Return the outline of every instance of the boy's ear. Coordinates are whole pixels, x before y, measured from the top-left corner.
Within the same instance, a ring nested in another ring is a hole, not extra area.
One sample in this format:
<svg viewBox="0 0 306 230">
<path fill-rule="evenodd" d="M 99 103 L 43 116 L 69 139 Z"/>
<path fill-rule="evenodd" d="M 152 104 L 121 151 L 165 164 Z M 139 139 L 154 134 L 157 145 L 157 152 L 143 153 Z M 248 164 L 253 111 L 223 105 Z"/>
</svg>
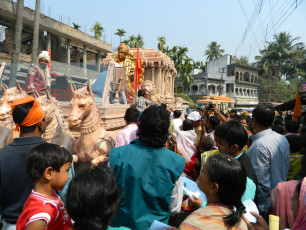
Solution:
<svg viewBox="0 0 306 230">
<path fill-rule="evenodd" d="M 230 146 L 231 151 L 234 153 L 238 151 L 239 150 L 239 146 L 236 144 L 234 144 Z"/>
<path fill-rule="evenodd" d="M 210 189 L 210 195 L 216 195 L 217 194 L 219 189 L 219 185 L 217 183 L 213 183 Z"/>
<path fill-rule="evenodd" d="M 52 167 L 47 167 L 44 172 L 43 174 L 44 178 L 50 181 L 52 178 L 52 174 L 53 170 Z"/>
</svg>

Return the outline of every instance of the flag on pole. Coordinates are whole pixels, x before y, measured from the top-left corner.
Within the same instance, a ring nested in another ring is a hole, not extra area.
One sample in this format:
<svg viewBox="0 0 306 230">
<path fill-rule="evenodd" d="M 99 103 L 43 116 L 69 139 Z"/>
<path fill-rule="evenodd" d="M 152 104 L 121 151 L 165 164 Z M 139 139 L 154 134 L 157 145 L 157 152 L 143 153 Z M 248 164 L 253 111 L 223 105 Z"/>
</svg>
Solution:
<svg viewBox="0 0 306 230">
<path fill-rule="evenodd" d="M 137 45 L 137 54 L 135 66 L 134 81 L 134 88 L 136 92 L 138 90 L 139 78 L 140 74 L 141 76 L 142 71 L 142 67 L 139 51 L 139 45 Z"/>
<path fill-rule="evenodd" d="M 299 95 L 299 91 L 297 88 L 297 92 L 295 101 L 295 105 L 293 117 L 293 120 L 298 121 L 298 116 L 301 116 L 302 115 L 301 110 L 301 103 Z"/>
</svg>

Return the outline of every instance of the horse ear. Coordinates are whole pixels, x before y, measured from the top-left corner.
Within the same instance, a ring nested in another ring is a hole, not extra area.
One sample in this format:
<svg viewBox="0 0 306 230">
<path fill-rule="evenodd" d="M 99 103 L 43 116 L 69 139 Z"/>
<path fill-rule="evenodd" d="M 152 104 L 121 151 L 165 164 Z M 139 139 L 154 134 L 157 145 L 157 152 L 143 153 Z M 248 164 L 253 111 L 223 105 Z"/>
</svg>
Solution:
<svg viewBox="0 0 306 230">
<path fill-rule="evenodd" d="M 75 85 L 71 82 L 70 83 L 70 84 L 72 92 L 75 92 L 77 89 Z"/>
<path fill-rule="evenodd" d="M 47 99 L 51 101 L 52 99 L 51 94 L 50 96 L 50 91 L 48 90 L 44 91 L 46 92 Z"/>
<path fill-rule="evenodd" d="M 19 83 L 17 81 L 16 83 L 16 87 L 20 92 L 23 91 Z"/>
<path fill-rule="evenodd" d="M 92 94 L 91 85 L 89 81 L 88 80 L 86 87 L 87 91 L 91 94 Z"/>
<path fill-rule="evenodd" d="M 8 88 L 8 86 L 2 82 L 1 84 L 3 91 L 6 91 Z"/>
<path fill-rule="evenodd" d="M 35 99 L 39 98 L 39 93 L 35 90 L 33 91 L 34 97 Z"/>
</svg>

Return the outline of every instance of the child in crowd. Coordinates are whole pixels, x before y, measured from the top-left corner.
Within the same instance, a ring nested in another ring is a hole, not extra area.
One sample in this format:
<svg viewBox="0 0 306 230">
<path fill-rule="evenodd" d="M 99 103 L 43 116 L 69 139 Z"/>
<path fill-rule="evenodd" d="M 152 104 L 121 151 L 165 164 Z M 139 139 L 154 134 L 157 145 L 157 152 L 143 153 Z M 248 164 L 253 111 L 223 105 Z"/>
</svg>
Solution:
<svg viewBox="0 0 306 230">
<path fill-rule="evenodd" d="M 17 222 L 16 230 L 42 230 L 46 229 L 51 230 L 65 230 L 72 227 L 71 220 L 66 211 L 60 198 L 56 193 L 56 191 L 61 191 L 70 177 L 68 171 L 70 169 L 72 161 L 72 154 L 66 149 L 57 145 L 48 143 L 44 143 L 37 146 L 28 154 L 26 166 L 27 174 L 35 182 L 35 187 L 25 203 L 23 207 L 23 211 Z"/>
<path fill-rule="evenodd" d="M 151 101 L 145 98 L 144 96 L 146 95 L 146 91 L 144 90 L 139 90 L 138 92 L 138 96 L 134 101 L 133 103 L 136 109 L 141 113 L 143 113 L 143 112 L 147 107 L 147 106 L 151 105 Z"/>
<path fill-rule="evenodd" d="M 101 230 L 124 229 L 128 230 L 129 229 L 124 227 L 114 228 L 109 226 L 111 221 L 111 220 L 117 211 L 121 197 L 119 189 L 116 182 L 116 177 L 110 168 L 98 166 L 84 171 L 80 173 L 73 179 L 69 185 L 67 197 L 67 210 L 72 219 L 75 221 L 74 226 L 74 230 Z"/>
<path fill-rule="evenodd" d="M 286 138 L 289 143 L 290 147 L 290 159 L 289 157 L 290 162 L 289 169 L 287 177 L 287 180 L 291 180 L 294 179 L 298 172 L 300 171 L 301 167 L 301 161 L 303 156 L 300 154 L 301 144 L 301 138 L 300 136 L 295 134 L 290 134 L 292 135 L 287 135 Z"/>
</svg>

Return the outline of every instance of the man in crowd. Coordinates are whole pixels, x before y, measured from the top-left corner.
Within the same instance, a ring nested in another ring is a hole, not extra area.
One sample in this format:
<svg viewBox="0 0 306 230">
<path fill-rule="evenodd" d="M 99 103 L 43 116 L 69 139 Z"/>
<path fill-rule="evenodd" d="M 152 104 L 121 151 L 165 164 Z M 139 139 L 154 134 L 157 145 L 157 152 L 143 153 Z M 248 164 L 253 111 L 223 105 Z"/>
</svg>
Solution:
<svg viewBox="0 0 306 230">
<path fill-rule="evenodd" d="M 131 144 L 129 143 L 137 138 L 136 132 L 137 133 L 138 128 L 137 124 L 137 120 L 139 117 L 139 111 L 135 108 L 128 108 L 126 111 L 124 118 L 126 122 L 126 124 L 128 125 L 118 132 L 116 140 L 116 144 L 115 147 L 119 147 L 121 146 Z"/>
<path fill-rule="evenodd" d="M 141 113 L 147 108 L 147 106 L 151 105 L 151 101 L 147 99 L 144 97 L 146 93 L 145 90 L 139 90 L 138 93 L 138 97 L 135 99 L 133 103 L 136 109 Z"/>
<path fill-rule="evenodd" d="M 180 118 L 181 116 L 181 112 L 180 110 L 176 110 L 173 112 L 173 116 L 174 120 L 173 118 L 174 131 L 177 133 L 179 132 L 181 127 L 183 123 L 182 119 Z"/>
<path fill-rule="evenodd" d="M 286 121 L 285 124 L 285 136 L 294 134 L 297 135 L 299 130 L 299 125 L 296 121 L 292 120 L 288 120 L 290 121 Z"/>
<path fill-rule="evenodd" d="M 270 195 L 270 190 L 272 189 L 280 182 L 286 181 L 287 174 L 289 169 L 289 157 L 290 153 L 289 148 L 289 144 L 285 137 L 271 130 L 275 115 L 273 107 L 268 105 L 257 106 L 253 111 L 252 125 L 254 135 L 251 137 L 252 143 L 251 147 L 246 152 L 251 161 L 258 180 L 258 190 L 257 194 L 258 206 L 260 212 L 267 220 L 271 202 Z"/>
<path fill-rule="evenodd" d="M 139 128 L 137 134 L 139 139 L 134 140 L 131 144 L 116 148 L 111 150 L 109 164 L 116 174 L 119 186 L 123 189 L 122 198 L 119 211 L 113 221 L 112 226 L 124 226 L 136 230 L 149 229 L 153 221 L 157 220 L 164 223 L 168 223 L 170 213 L 180 212 L 182 198 L 182 183 L 180 178 L 185 166 L 185 162 L 184 158 L 173 152 L 164 148 L 164 145 L 168 137 L 169 119 L 169 114 L 162 106 L 152 105 L 143 112 L 139 121 Z"/>
<path fill-rule="evenodd" d="M 56 78 L 60 76 L 52 72 L 48 74 L 47 64 L 50 62 L 50 57 L 48 52 L 47 51 L 43 51 L 39 54 L 38 59 L 38 65 L 34 65 L 29 68 L 28 74 L 25 83 L 25 87 L 29 90 L 33 89 L 38 90 L 46 89 L 47 88 L 51 88 L 51 81 L 50 77 Z"/>
<path fill-rule="evenodd" d="M 194 129 L 197 135 L 196 147 L 197 145 L 198 147 L 201 139 L 202 134 L 201 119 L 202 118 L 199 112 L 195 111 L 191 112 L 187 117 L 187 119 L 191 120 L 193 124 Z"/>
<path fill-rule="evenodd" d="M 21 214 L 24 203 L 34 187 L 33 183 L 26 173 L 26 164 L 27 154 L 36 146 L 45 142 L 41 137 L 45 129 L 45 124 L 44 120 L 45 114 L 38 101 L 31 97 L 26 97 L 15 101 L 12 105 L 12 111 L 13 119 L 16 124 L 16 130 L 20 131 L 20 137 L 14 139 L 14 141 L 0 150 L 0 171 L 2 203 L 1 202 L 3 218 L 7 224 L 7 227 L 14 229 L 18 218 Z"/>
</svg>

